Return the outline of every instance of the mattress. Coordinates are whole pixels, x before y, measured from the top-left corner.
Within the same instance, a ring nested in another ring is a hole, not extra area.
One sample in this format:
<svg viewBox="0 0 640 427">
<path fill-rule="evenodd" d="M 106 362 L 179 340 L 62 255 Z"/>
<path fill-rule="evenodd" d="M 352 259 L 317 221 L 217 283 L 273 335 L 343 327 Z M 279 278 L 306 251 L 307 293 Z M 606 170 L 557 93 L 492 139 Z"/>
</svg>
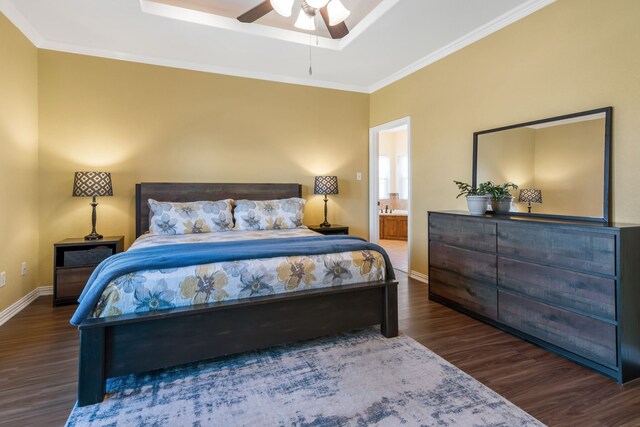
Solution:
<svg viewBox="0 0 640 427">
<path fill-rule="evenodd" d="M 365 282 L 375 282 L 386 278 L 384 257 L 381 253 L 373 250 L 356 251 L 310 255 L 283 256 L 212 263 L 157 270 L 145 270 L 133 272 L 117 277 L 107 285 L 89 316 L 95 318 L 115 316 L 209 303 L 265 296 Z M 255 241 L 258 246 L 261 239 L 283 239 L 319 235 L 306 228 L 259 231 L 238 231 L 177 235 L 143 235 L 134 242 L 129 251 L 163 245 L 170 245 L 242 241 Z"/>
</svg>

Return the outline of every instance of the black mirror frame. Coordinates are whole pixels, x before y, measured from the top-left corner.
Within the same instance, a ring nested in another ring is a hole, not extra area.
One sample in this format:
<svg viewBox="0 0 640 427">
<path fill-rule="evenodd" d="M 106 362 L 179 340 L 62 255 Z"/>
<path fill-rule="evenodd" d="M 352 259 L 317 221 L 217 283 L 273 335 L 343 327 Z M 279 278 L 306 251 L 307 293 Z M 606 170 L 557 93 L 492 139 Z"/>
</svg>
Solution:
<svg viewBox="0 0 640 427">
<path fill-rule="evenodd" d="M 521 216 L 528 217 L 549 218 L 561 220 L 571 220 L 596 222 L 609 224 L 611 216 L 611 152 L 612 130 L 612 119 L 613 107 L 610 106 L 591 110 L 559 116 L 516 124 L 477 132 L 473 133 L 473 156 L 472 179 L 472 186 L 478 186 L 477 174 L 478 136 L 484 134 L 554 121 L 601 113 L 605 113 L 604 167 L 604 186 L 603 217 L 592 217 L 570 216 L 547 214 L 542 214 L 519 212 L 493 213 L 498 215 Z"/>
</svg>

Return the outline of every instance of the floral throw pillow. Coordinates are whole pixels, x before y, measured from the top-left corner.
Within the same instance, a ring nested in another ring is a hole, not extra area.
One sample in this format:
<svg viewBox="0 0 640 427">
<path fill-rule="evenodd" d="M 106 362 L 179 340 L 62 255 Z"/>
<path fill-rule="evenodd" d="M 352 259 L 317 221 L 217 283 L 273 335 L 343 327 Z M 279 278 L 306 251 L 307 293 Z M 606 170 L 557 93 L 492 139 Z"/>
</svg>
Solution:
<svg viewBox="0 0 640 427">
<path fill-rule="evenodd" d="M 241 200 L 235 201 L 234 217 L 235 225 L 234 230 L 263 230 L 288 229 L 302 227 L 303 211 L 306 200 L 299 198 L 288 198 L 290 199 L 269 200 L 263 201 Z"/>
<path fill-rule="evenodd" d="M 148 202 L 151 212 L 149 232 L 155 234 L 175 235 L 182 234 L 203 233 L 232 230 L 233 226 L 232 207 L 233 200 L 229 199 L 218 201 L 202 201 L 183 203 L 160 202 L 149 198 Z"/>
</svg>

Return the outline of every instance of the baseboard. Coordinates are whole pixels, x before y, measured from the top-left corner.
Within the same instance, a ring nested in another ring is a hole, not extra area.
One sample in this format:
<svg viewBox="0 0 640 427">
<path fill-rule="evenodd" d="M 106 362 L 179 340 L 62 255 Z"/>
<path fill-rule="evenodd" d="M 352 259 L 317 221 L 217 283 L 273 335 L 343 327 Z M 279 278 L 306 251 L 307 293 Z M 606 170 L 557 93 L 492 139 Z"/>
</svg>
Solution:
<svg viewBox="0 0 640 427">
<path fill-rule="evenodd" d="M 51 295 L 53 294 L 53 286 L 42 286 L 34 289 L 7 308 L 0 313 L 0 326 L 2 325 L 40 296 Z"/>
<path fill-rule="evenodd" d="M 414 279 L 424 283 L 428 284 L 428 276 L 425 274 L 412 270 L 411 271 L 409 276 Z"/>
</svg>

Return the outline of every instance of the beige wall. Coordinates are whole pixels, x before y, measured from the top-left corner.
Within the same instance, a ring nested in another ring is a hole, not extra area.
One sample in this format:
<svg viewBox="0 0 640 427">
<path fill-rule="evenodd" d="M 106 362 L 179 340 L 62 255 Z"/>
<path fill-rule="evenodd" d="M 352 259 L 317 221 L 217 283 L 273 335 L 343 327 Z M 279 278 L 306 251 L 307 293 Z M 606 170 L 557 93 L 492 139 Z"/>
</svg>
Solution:
<svg viewBox="0 0 640 427">
<path fill-rule="evenodd" d="M 375 126 L 406 116 L 412 118 L 412 172 L 411 253 L 410 268 L 421 273 L 427 273 L 427 210 L 466 209 L 464 198 L 457 199 L 454 179 L 467 181 L 471 180 L 472 148 L 472 135 L 474 131 L 612 105 L 613 109 L 613 217 L 615 221 L 640 223 L 640 201 L 636 189 L 640 174 L 637 164 L 640 157 L 640 125 L 640 56 L 637 51 L 640 44 L 640 0 L 559 0 L 537 12 L 403 79 L 372 94 L 370 102 L 370 125 Z"/>
<path fill-rule="evenodd" d="M 456 199 L 454 179 L 471 181 L 472 132 L 483 129 L 610 105 L 614 106 L 613 177 L 615 221 L 640 223 L 640 199 L 634 195 L 638 179 L 640 96 L 640 55 L 636 55 L 640 40 L 640 2 L 633 0 L 561 0 L 520 21 L 369 96 L 360 94 L 259 81 L 46 51 L 38 52 L 4 17 L 0 17 L 0 46 L 3 60 L 0 66 L 0 147 L 0 200 L 12 207 L 12 214 L 0 213 L 0 271 L 7 270 L 8 285 L 0 290 L 0 310 L 37 285 L 51 283 L 52 243 L 68 236 L 82 236 L 90 231 L 90 201 L 70 197 L 73 171 L 85 169 L 112 171 L 116 197 L 99 199 L 98 231 L 104 234 L 125 234 L 129 245 L 133 239 L 134 183 L 142 181 L 301 182 L 310 201 L 305 223 L 321 222 L 322 197 L 309 195 L 315 174 L 338 174 L 341 194 L 330 198 L 329 221 L 348 224 L 357 235 L 367 234 L 367 128 L 407 116 L 412 116 L 412 204 L 411 269 L 426 274 L 426 211 L 444 209 L 465 209 L 464 199 Z M 19 277 L 19 262 L 29 261 L 32 273 L 39 267 L 38 283 L 32 274 Z M 355 172 L 364 172 L 364 180 L 355 181 Z"/>
<path fill-rule="evenodd" d="M 124 234 L 129 245 L 134 238 L 134 183 L 139 182 L 167 181 L 188 182 L 297 182 L 303 184 L 304 196 L 309 199 L 305 217 L 306 225 L 322 222 L 322 196 L 313 196 L 314 175 L 322 174 L 338 175 L 340 194 L 329 198 L 329 222 L 349 225 L 354 234 L 367 236 L 368 164 L 368 95 L 217 75 L 42 50 L 39 55 L 40 111 L 40 233 L 41 283 L 50 283 L 53 242 L 71 236 L 83 236 L 90 231 L 90 199 L 71 197 L 73 173 L 77 170 L 99 170 L 113 172 L 114 197 L 99 198 L 97 232 L 106 235 Z M 363 172 L 364 180 L 355 181 L 356 172 Z"/>
<path fill-rule="evenodd" d="M 38 108 L 37 49 L 0 13 L 0 271 L 6 272 L 6 286 L 0 289 L 0 312 L 35 288 L 37 283 L 38 241 Z M 22 261 L 27 261 L 28 271 L 26 276 L 20 275 Z"/>
<path fill-rule="evenodd" d="M 535 187 L 542 190 L 543 204 L 533 206 L 533 211 L 539 213 L 549 213 L 562 215 L 603 217 L 602 204 L 604 193 L 604 153 L 603 144 L 605 132 L 605 119 L 599 119 L 548 127 L 535 130 Z"/>
</svg>

